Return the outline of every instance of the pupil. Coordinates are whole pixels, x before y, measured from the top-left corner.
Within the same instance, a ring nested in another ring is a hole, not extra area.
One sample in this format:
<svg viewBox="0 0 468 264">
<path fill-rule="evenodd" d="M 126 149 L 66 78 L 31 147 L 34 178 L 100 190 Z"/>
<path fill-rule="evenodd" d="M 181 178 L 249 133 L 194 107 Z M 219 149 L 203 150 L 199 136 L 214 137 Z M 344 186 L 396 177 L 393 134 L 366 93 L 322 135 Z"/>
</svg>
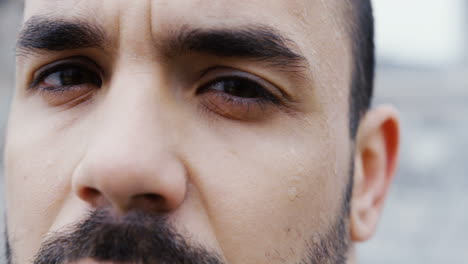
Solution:
<svg viewBox="0 0 468 264">
<path fill-rule="evenodd" d="M 238 97 L 247 98 L 255 98 L 259 97 L 257 85 L 249 81 L 239 80 L 227 80 L 229 81 L 225 81 L 225 85 L 224 88 L 225 92 Z"/>
<path fill-rule="evenodd" d="M 66 86 L 81 84 L 85 83 L 90 82 L 90 78 L 86 78 L 86 75 L 79 71 L 75 69 L 66 69 L 60 73 L 60 79 L 61 85 Z"/>
</svg>

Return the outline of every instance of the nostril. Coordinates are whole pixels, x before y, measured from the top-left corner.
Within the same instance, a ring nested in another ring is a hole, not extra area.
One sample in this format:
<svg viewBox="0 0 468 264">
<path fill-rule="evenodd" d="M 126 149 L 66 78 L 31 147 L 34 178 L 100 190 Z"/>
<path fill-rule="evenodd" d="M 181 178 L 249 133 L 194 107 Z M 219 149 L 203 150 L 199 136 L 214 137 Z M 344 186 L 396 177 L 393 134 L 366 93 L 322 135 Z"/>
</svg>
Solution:
<svg viewBox="0 0 468 264">
<path fill-rule="evenodd" d="M 143 199 L 148 200 L 151 202 L 159 202 L 163 199 L 162 196 L 155 194 L 144 194 L 142 195 L 141 195 Z"/>
<path fill-rule="evenodd" d="M 98 199 L 100 195 L 100 193 L 97 189 L 88 187 L 81 189 L 80 193 L 78 194 L 82 197 L 81 198 L 87 201 L 93 203 L 91 204 L 96 204 Z"/>
<path fill-rule="evenodd" d="M 166 211 L 167 209 L 166 200 L 163 196 L 156 194 L 150 193 L 146 193 L 148 194 L 141 194 L 133 197 L 131 203 L 132 203 L 131 207 L 133 208 L 137 208 L 145 210 L 154 211 Z"/>
</svg>

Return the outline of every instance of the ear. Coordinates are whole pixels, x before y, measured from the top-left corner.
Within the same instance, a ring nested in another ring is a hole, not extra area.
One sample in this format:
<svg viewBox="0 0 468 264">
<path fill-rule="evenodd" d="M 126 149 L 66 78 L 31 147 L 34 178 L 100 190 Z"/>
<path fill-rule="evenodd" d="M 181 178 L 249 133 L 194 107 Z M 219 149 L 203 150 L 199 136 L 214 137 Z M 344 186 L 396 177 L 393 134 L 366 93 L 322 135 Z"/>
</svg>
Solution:
<svg viewBox="0 0 468 264">
<path fill-rule="evenodd" d="M 355 154 L 354 167 L 355 165 L 354 177 L 353 196 L 351 204 L 351 221 L 350 225 L 351 239 L 356 242 L 364 241 L 369 239 L 375 231 L 379 220 L 385 199 L 394 175 L 397 162 L 399 143 L 399 124 L 397 111 L 389 106 L 380 106 L 380 107 L 369 110 L 362 120 L 359 127 L 356 140 Z"/>
</svg>

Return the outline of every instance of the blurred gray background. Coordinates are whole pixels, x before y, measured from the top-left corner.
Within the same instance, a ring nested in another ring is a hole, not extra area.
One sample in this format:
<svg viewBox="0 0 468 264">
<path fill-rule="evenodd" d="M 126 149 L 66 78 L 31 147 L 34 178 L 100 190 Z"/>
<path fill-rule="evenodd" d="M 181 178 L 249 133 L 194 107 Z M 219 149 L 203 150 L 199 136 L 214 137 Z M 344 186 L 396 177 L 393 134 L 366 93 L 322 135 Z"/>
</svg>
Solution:
<svg viewBox="0 0 468 264">
<path fill-rule="evenodd" d="M 4 145 L 5 129 L 7 118 L 10 99 L 13 91 L 14 75 L 14 52 L 15 36 L 21 21 L 21 13 L 22 5 L 20 1 L 16 1 L 0 0 L 0 263 L 6 263 L 4 257 L 3 242 L 4 210 L 3 193 L 4 188 L 3 167 L 3 149 Z"/>
<path fill-rule="evenodd" d="M 468 76 L 468 0 L 374 0 L 376 22 L 378 57 L 375 104 L 388 103 L 395 105 L 401 112 L 403 142 L 399 169 L 384 211 L 383 217 L 376 236 L 370 241 L 357 247 L 361 264 L 381 264 L 412 263 L 416 264 L 468 263 Z M 14 67 L 14 42 L 21 18 L 21 1 L 0 0 L 0 144 L 2 148 L 7 113 L 13 85 Z M 0 202 L 0 209 L 2 213 L 5 205 Z M 3 176 L 0 185 L 3 190 Z"/>
</svg>

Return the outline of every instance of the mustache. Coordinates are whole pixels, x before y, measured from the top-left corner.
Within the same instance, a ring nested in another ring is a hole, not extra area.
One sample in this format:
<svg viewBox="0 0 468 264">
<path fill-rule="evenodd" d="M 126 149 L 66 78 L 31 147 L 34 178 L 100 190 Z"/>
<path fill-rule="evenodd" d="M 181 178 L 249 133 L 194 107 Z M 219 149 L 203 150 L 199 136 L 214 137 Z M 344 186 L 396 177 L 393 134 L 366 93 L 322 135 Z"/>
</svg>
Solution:
<svg viewBox="0 0 468 264">
<path fill-rule="evenodd" d="M 119 263 L 168 264 L 223 264 L 218 254 L 208 250 L 200 245 L 192 244 L 174 230 L 165 217 L 141 211 L 132 211 L 121 217 L 112 216 L 108 210 L 100 209 L 90 213 L 86 219 L 66 231 L 52 235 L 43 243 L 33 263 L 38 264 L 57 264 L 72 263 L 87 258 L 91 258 L 97 261 L 110 261 Z"/>
</svg>

